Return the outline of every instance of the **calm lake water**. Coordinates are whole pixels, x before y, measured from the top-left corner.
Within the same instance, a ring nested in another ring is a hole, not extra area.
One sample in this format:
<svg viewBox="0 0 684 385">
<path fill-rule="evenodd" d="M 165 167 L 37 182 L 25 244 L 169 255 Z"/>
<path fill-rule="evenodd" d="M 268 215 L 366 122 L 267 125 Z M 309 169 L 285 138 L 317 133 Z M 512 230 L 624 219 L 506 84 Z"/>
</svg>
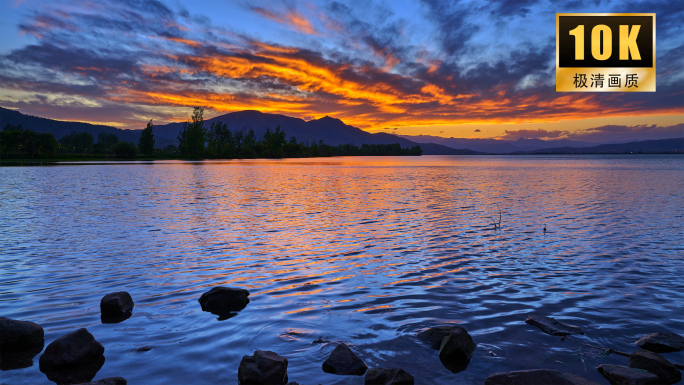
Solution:
<svg viewBox="0 0 684 385">
<path fill-rule="evenodd" d="M 236 384 L 240 359 L 257 349 L 274 351 L 289 359 L 289 379 L 304 384 L 363 384 L 363 377 L 324 374 L 320 366 L 334 348 L 334 343 L 312 344 L 315 339 L 346 342 L 371 367 L 399 367 L 414 375 L 417 384 L 482 384 L 490 372 L 549 367 L 606 383 L 594 367 L 602 363 L 627 364 L 627 357 L 602 357 L 581 342 L 631 352 L 636 339 L 649 332 L 666 331 L 684 334 L 684 156 L 633 156 L 596 156 L 336 158 L 270 161 L 168 162 L 0 168 L 0 315 L 36 322 L 44 326 L 46 344 L 66 333 L 85 326 L 105 348 L 106 361 L 95 377 L 123 376 L 132 384 Z M 478 345 L 468 369 L 455 375 L 442 366 L 435 352 L 414 337 L 427 327 L 454 323 L 465 327 Z M 201 309 L 197 298 L 216 284 L 249 289 L 251 303 L 234 318 L 223 320 Z M 132 317 L 118 324 L 102 324 L 98 302 L 108 292 L 128 290 L 136 304 Z M 523 322 L 532 311 L 583 327 L 586 335 L 561 340 Z M 0 384 L 50 384 L 36 358 L 29 368 L 0 371 Z M 494 231 L 491 217 L 498 221 L 497 203 L 502 212 L 502 229 Z M 684 363 L 684 354 L 668 353 L 668 360 Z M 142 346 L 153 346 L 151 351 L 135 352 Z"/>
</svg>

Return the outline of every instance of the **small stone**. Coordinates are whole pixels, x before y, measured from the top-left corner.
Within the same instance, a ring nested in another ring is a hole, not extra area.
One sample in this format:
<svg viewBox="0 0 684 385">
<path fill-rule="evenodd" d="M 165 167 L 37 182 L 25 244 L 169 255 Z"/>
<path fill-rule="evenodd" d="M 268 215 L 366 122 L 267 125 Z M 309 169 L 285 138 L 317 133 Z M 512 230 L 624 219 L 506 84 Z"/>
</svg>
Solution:
<svg viewBox="0 0 684 385">
<path fill-rule="evenodd" d="M 578 375 L 577 375 L 570 373 L 563 373 L 563 375 L 575 385 L 602 385 L 595 382 L 587 379 Z"/>
<path fill-rule="evenodd" d="M 339 343 L 322 366 L 324 372 L 339 375 L 356 375 L 361 376 L 367 371 L 368 367 L 346 344 Z"/>
<path fill-rule="evenodd" d="M 556 336 L 563 336 L 573 334 L 584 334 L 581 328 L 577 326 L 565 324 L 551 317 L 547 317 L 534 314 L 529 314 L 525 322 L 527 324 L 539 327 L 545 333 Z"/>
<path fill-rule="evenodd" d="M 288 381 L 287 372 L 288 360 L 271 351 L 262 351 L 258 350 L 251 356 L 244 356 L 240 364 L 238 372 L 238 380 L 241 385 L 275 385 L 286 384 Z"/>
<path fill-rule="evenodd" d="M 421 332 L 417 336 L 417 338 L 425 342 L 432 348 L 436 350 L 439 350 L 443 339 L 449 335 L 454 326 L 440 326 L 436 327 L 433 327 Z"/>
<path fill-rule="evenodd" d="M 328 340 L 326 340 L 321 337 L 317 338 L 319 339 L 313 341 L 312 344 L 316 344 L 327 343 L 331 342 Z"/>
<path fill-rule="evenodd" d="M 658 354 L 647 350 L 641 350 L 630 354 L 629 363 L 629 367 L 633 369 L 640 369 L 645 370 L 657 376 L 662 384 L 673 384 L 679 382 L 681 379 L 681 373 L 673 364 Z"/>
<path fill-rule="evenodd" d="M 49 369 L 56 369 L 66 367 L 82 365 L 94 361 L 103 356 L 104 348 L 84 327 L 73 332 L 64 335 L 58 338 L 49 344 L 39 359 L 40 366 Z"/>
<path fill-rule="evenodd" d="M 491 374 L 485 380 L 484 385 L 576 385 L 562 373 L 556 370 L 542 369 L 534 369 L 532 370 L 527 370 L 504 372 Z"/>
<path fill-rule="evenodd" d="M 33 322 L 16 320 L 4 317 L 0 317 L 0 351 L 5 352 L 10 351 L 31 349 L 36 346 L 42 346 L 44 342 L 44 331 L 41 326 Z"/>
<path fill-rule="evenodd" d="M 643 349 L 658 353 L 663 353 L 676 352 L 684 350 L 684 337 L 678 334 L 666 332 L 659 332 L 646 335 L 634 343 L 638 346 Z"/>
<path fill-rule="evenodd" d="M 445 367 L 454 373 L 455 373 L 465 370 L 477 345 L 473 341 L 471 337 L 464 328 L 457 326 L 453 328 L 448 336 L 444 337 L 441 343 L 439 351 L 439 356 L 440 360 Z"/>
<path fill-rule="evenodd" d="M 123 291 L 121 292 L 109 293 L 102 298 L 100 303 L 101 313 L 104 316 L 117 316 L 123 314 L 132 312 L 134 305 L 132 298 L 129 293 Z"/>
<path fill-rule="evenodd" d="M 636 370 L 625 366 L 617 365 L 610 365 L 604 364 L 598 366 L 597 369 L 601 375 L 610 381 L 611 385 L 659 385 L 659 380 L 657 376 L 653 374 Z"/>
<path fill-rule="evenodd" d="M 203 310 L 219 315 L 223 315 L 235 311 L 243 310 L 250 301 L 248 297 L 250 293 L 245 289 L 217 286 L 206 292 L 200 297 L 199 301 Z"/>
<path fill-rule="evenodd" d="M 95 381 L 77 384 L 75 385 L 127 385 L 127 380 L 121 377 L 107 377 L 109 378 L 105 378 Z"/>
<path fill-rule="evenodd" d="M 401 369 L 395 369 L 373 368 L 366 371 L 364 385 L 414 385 L 414 378 L 403 370 Z"/>
</svg>

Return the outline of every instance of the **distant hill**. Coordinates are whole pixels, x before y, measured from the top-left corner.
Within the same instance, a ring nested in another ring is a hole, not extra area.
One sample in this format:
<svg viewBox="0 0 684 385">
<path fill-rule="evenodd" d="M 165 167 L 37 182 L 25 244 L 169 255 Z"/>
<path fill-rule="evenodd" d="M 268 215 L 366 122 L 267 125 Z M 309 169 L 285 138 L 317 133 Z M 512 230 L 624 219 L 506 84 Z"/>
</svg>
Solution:
<svg viewBox="0 0 684 385">
<path fill-rule="evenodd" d="M 21 124 L 23 128 L 29 129 L 38 132 L 50 132 L 58 139 L 69 134 L 74 131 L 81 132 L 87 132 L 93 135 L 94 140 L 97 141 L 97 135 L 101 133 L 116 134 L 120 140 L 137 143 L 141 132 L 137 130 L 125 130 L 110 126 L 104 125 L 98 125 L 80 122 L 61 121 L 38 117 L 23 114 L 17 111 L 0 107 L 0 131 L 9 123 L 16 126 Z M 156 143 L 157 147 L 164 147 L 175 142 L 165 139 L 157 138 Z"/>
<path fill-rule="evenodd" d="M 547 141 L 539 139 L 527 139 L 523 138 L 513 141 L 490 139 L 449 138 L 426 135 L 418 135 L 416 136 L 404 135 L 399 136 L 418 143 L 423 143 L 430 142 L 454 148 L 464 148 L 485 153 L 500 154 L 516 153 L 522 151 L 532 151 L 540 149 L 549 148 L 567 147 L 580 148 L 594 146 L 600 143 L 593 143 L 564 139 Z"/>
<path fill-rule="evenodd" d="M 661 153 L 684 153 L 684 138 L 673 138 L 668 139 L 641 141 L 616 144 L 605 144 L 596 146 L 580 148 L 564 147 L 540 149 L 532 151 L 520 152 L 515 154 L 601 154 L 648 153 L 652 154 Z"/>
<path fill-rule="evenodd" d="M 277 114 L 269 114 L 249 110 L 225 114 L 205 121 L 205 127 L 209 128 L 212 122 L 220 121 L 226 124 L 232 131 L 253 128 L 257 137 L 262 137 L 268 126 L 272 129 L 279 125 L 286 132 L 288 141 L 291 136 L 295 136 L 298 142 L 310 142 L 322 140 L 327 144 L 334 145 L 351 143 L 356 145 L 367 144 L 389 144 L 398 143 L 403 147 L 411 147 L 419 144 L 410 140 L 386 133 L 380 133 L 372 134 L 352 126 L 344 124 L 341 120 L 328 117 L 309 121 Z M 19 112 L 0 107 L 0 129 L 4 128 L 8 123 L 14 125 L 21 124 L 25 128 L 40 132 L 52 132 L 58 139 L 75 131 L 89 132 L 96 139 L 98 134 L 102 132 L 118 135 L 121 140 L 137 143 L 140 134 L 139 130 L 124 130 L 104 125 L 95 125 L 87 123 L 60 121 L 26 115 Z M 164 147 L 170 144 L 178 145 L 177 136 L 184 123 L 171 123 L 164 125 L 155 125 L 154 130 L 157 147 Z M 425 155 L 463 155 L 478 154 L 470 150 L 459 150 L 450 147 L 432 143 L 420 143 Z"/>
<path fill-rule="evenodd" d="M 205 126 L 209 127 L 213 122 L 222 122 L 233 132 L 241 129 L 254 129 L 256 136 L 261 137 L 268 127 L 273 129 L 278 125 L 285 131 L 289 138 L 294 135 L 298 142 L 310 142 L 322 140 L 327 144 L 334 145 L 351 143 L 356 145 L 367 144 L 387 144 L 398 143 L 403 147 L 411 147 L 417 145 L 418 143 L 401 137 L 385 133 L 370 133 L 346 124 L 341 120 L 329 117 L 309 121 L 278 114 L 270 114 L 252 110 L 247 110 L 226 114 L 205 120 Z M 433 143 L 419 143 L 425 155 L 464 155 L 479 154 L 475 151 L 455 149 L 451 147 Z M 164 125 L 155 125 L 155 134 L 171 139 L 176 138 L 183 125 L 182 123 L 172 123 Z"/>
</svg>

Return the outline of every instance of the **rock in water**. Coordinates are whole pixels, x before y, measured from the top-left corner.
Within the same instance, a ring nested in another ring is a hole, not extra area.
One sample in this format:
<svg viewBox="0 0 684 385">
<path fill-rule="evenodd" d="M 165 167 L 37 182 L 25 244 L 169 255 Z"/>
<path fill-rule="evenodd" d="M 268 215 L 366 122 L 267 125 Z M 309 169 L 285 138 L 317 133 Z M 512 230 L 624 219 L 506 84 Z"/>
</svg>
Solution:
<svg viewBox="0 0 684 385">
<path fill-rule="evenodd" d="M 527 324 L 539 327 L 544 332 L 551 335 L 562 336 L 573 334 L 584 334 L 581 328 L 577 326 L 565 324 L 553 318 L 533 314 L 529 314 L 525 322 Z"/>
<path fill-rule="evenodd" d="M 64 335 L 58 338 L 49 344 L 39 359 L 40 366 L 49 369 L 57 369 L 65 367 L 76 366 L 89 363 L 102 357 L 105 349 L 84 327 L 73 332 Z"/>
<path fill-rule="evenodd" d="M 684 350 L 684 337 L 678 334 L 665 332 L 654 333 L 648 334 L 635 342 L 636 345 L 643 349 L 658 353 L 663 353 L 676 352 Z"/>
<path fill-rule="evenodd" d="M 102 355 L 93 361 L 82 365 L 54 368 L 47 368 L 43 366 L 40 366 L 40 371 L 44 373 L 50 381 L 60 384 L 73 384 L 86 383 L 92 381 L 105 362 L 105 357 Z"/>
<path fill-rule="evenodd" d="M 250 301 L 248 297 L 250 293 L 245 289 L 217 286 L 206 292 L 200 297 L 199 301 L 203 310 L 216 314 L 221 315 L 229 313 L 233 311 L 243 310 Z"/>
<path fill-rule="evenodd" d="M 596 382 L 592 381 L 580 376 L 570 373 L 563 373 L 563 375 L 575 385 L 601 385 Z"/>
<path fill-rule="evenodd" d="M 238 380 L 241 385 L 277 385 L 286 384 L 288 379 L 287 372 L 288 360 L 271 351 L 262 351 L 258 350 L 251 356 L 244 356 L 240 364 L 238 372 Z"/>
<path fill-rule="evenodd" d="M 414 378 L 403 370 L 399 369 L 372 368 L 366 371 L 364 385 L 414 385 Z"/>
<path fill-rule="evenodd" d="M 121 292 L 109 293 L 102 298 L 100 304 L 101 314 L 105 316 L 119 316 L 119 315 L 131 312 L 134 306 L 134 303 L 129 293 L 123 291 Z"/>
<path fill-rule="evenodd" d="M 439 358 L 443 365 L 453 373 L 456 373 L 465 370 L 476 346 L 471 337 L 465 329 L 461 327 L 455 326 L 451 331 L 448 336 L 444 337 L 441 343 L 439 351 Z"/>
<path fill-rule="evenodd" d="M 121 377 L 107 377 L 109 378 L 105 378 L 95 381 L 93 381 L 85 383 L 75 384 L 78 385 L 127 385 L 127 380 Z"/>
<path fill-rule="evenodd" d="M 29 321 L 25 321 L 15 320 L 4 317 L 0 317 L 0 351 L 5 352 L 10 351 L 30 349 L 37 346 L 42 346 L 44 342 L 44 329 L 39 325 Z"/>
<path fill-rule="evenodd" d="M 416 337 L 425 342 L 432 348 L 436 350 L 439 350 L 443 339 L 449 335 L 454 326 L 440 326 L 436 327 L 433 327 L 422 332 L 420 332 Z"/>
<path fill-rule="evenodd" d="M 322 365 L 323 372 L 341 375 L 356 375 L 361 376 L 366 372 L 368 368 L 366 364 L 357 356 L 353 352 L 347 345 L 340 343 L 333 351 L 328 358 Z"/>
<path fill-rule="evenodd" d="M 489 375 L 485 380 L 484 385 L 578 385 L 568 378 L 562 373 L 556 370 L 540 369 L 536 369 L 532 370 L 526 370 L 506 372 L 496 373 Z"/>
<path fill-rule="evenodd" d="M 659 380 L 657 376 L 651 373 L 644 372 L 635 370 L 625 366 L 617 365 L 608 365 L 604 364 L 598 366 L 597 369 L 601 375 L 610 381 L 611 385 L 659 385 Z"/>
<path fill-rule="evenodd" d="M 635 369 L 640 369 L 645 370 L 657 376 L 662 384 L 673 384 L 679 382 L 681 379 L 681 373 L 673 364 L 658 354 L 647 350 L 641 350 L 630 354 L 629 363 L 629 367 Z"/>
</svg>

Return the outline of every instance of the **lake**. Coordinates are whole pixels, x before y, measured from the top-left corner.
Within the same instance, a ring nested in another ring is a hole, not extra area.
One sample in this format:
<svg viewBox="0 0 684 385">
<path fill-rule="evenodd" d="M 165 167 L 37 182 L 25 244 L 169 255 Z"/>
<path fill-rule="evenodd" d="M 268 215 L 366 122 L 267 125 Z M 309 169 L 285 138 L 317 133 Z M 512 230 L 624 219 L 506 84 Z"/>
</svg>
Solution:
<svg viewBox="0 0 684 385">
<path fill-rule="evenodd" d="M 105 348 L 106 361 L 94 379 L 121 375 L 131 384 L 236 384 L 240 359 L 258 349 L 275 351 L 289 360 L 288 378 L 301 384 L 363 384 L 363 377 L 327 375 L 320 367 L 337 342 L 346 342 L 371 367 L 400 367 L 415 377 L 417 384 L 482 384 L 489 373 L 545 367 L 570 372 L 607 384 L 594 368 L 601 363 L 627 365 L 629 359 L 614 355 L 604 357 L 582 343 L 629 352 L 636 350 L 633 342 L 648 332 L 666 331 L 684 334 L 684 191 L 684 157 L 673 155 L 607 155 L 603 156 L 465 156 L 365 157 L 237 161 L 71 164 L 37 167 L 0 167 L 0 315 L 39 323 L 44 327 L 46 345 L 63 334 L 85 326 Z M 428 327 L 455 323 L 467 329 L 478 346 L 466 371 L 453 374 L 440 363 L 437 353 L 414 336 Z M 201 309 L 197 298 L 216 284 L 249 289 L 251 303 L 236 316 L 225 320 Z M 98 302 L 106 293 L 127 290 L 136 302 L 132 317 L 120 323 L 102 324 Z M 585 335 L 560 340 L 524 323 L 529 313 L 551 316 L 584 329 Z M 37 355 L 31 367 L 0 371 L 0 382 L 10 384 L 52 384 L 39 369 Z M 684 353 L 664 354 L 672 362 L 684 363 Z M 501 213 L 501 230 L 493 228 Z M 332 342 L 312 344 L 317 338 Z M 153 350 L 135 351 L 145 345 Z"/>
</svg>

